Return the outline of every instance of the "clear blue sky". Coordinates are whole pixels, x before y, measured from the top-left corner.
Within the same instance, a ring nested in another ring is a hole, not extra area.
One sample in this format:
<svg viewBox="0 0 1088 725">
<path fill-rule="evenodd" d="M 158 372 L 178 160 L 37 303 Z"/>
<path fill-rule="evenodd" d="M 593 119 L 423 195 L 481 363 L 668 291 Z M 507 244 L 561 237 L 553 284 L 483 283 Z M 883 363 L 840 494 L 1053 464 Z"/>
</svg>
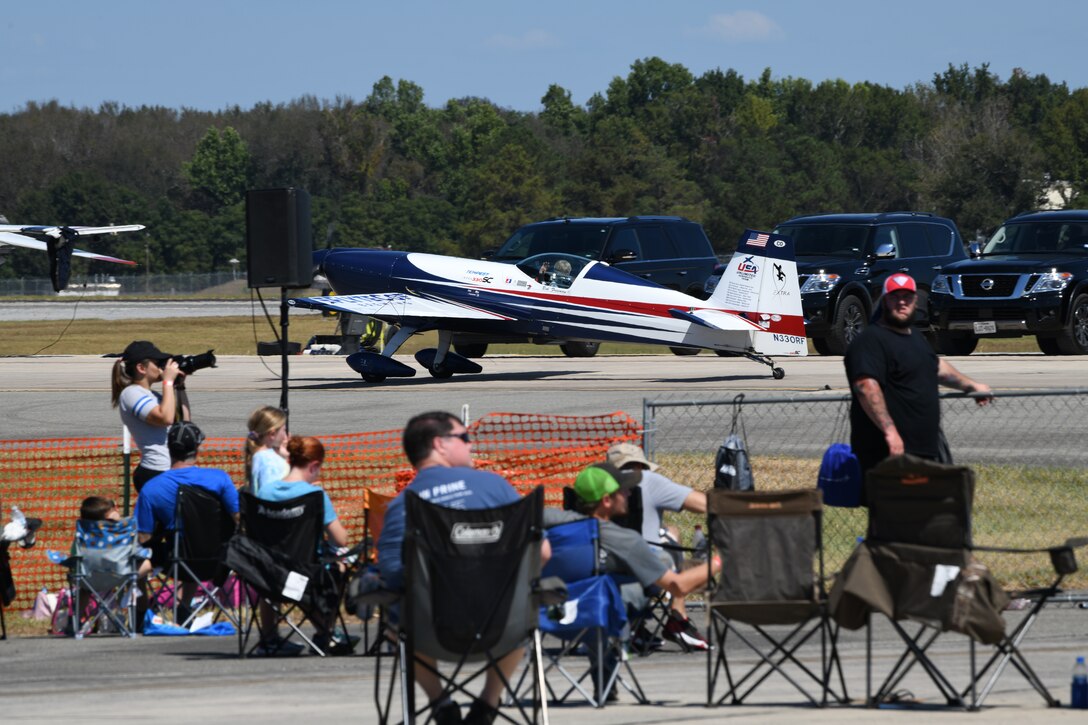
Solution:
<svg viewBox="0 0 1088 725">
<path fill-rule="evenodd" d="M 584 104 L 594 92 L 604 92 L 614 76 L 626 76 L 634 60 L 654 56 L 685 66 L 697 76 L 712 68 L 735 69 L 750 81 L 769 66 L 774 76 L 875 82 L 900 89 L 927 81 L 950 65 L 987 63 L 1004 80 L 1016 66 L 1075 88 L 1088 87 L 1088 3 L 1083 0 L 909 0 L 900 3 L 883 0 L 534 0 L 384 0 L 173 0 L 13 0 L 0 10 L 0 112 L 16 111 L 29 101 L 56 100 L 65 105 L 96 108 L 103 101 L 215 110 L 238 104 L 245 109 L 261 101 L 284 102 L 307 94 L 331 100 L 340 95 L 362 100 L 381 76 L 413 81 L 424 89 L 426 103 L 436 107 L 453 97 L 479 96 L 511 109 L 536 111 L 550 83 L 569 89 L 576 104 Z"/>
</svg>

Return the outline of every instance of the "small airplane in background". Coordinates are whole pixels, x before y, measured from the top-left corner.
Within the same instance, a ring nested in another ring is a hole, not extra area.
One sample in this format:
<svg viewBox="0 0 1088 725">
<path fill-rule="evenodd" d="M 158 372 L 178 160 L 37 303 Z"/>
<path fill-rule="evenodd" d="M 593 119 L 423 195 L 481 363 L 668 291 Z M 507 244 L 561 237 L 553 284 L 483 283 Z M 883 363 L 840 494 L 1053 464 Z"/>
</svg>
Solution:
<svg viewBox="0 0 1088 725">
<path fill-rule="evenodd" d="M 70 274 L 70 258 L 75 256 L 135 266 L 136 262 L 76 249 L 74 245 L 79 237 L 143 230 L 145 225 L 124 225 L 95 227 L 85 226 L 53 226 L 0 224 L 0 245 L 7 245 L 47 251 L 50 262 L 50 275 L 54 289 L 58 292 L 66 288 Z"/>
<path fill-rule="evenodd" d="M 523 335 L 533 339 L 648 343 L 734 353 L 770 367 L 775 380 L 786 375 L 770 356 L 805 356 L 807 348 L 793 244 L 788 237 L 747 230 L 713 295 L 707 301 L 661 286 L 597 261 L 565 253 L 542 253 L 512 264 L 400 251 L 336 248 L 314 252 L 314 263 L 338 295 L 289 299 L 292 306 L 367 315 L 401 327 L 380 352 L 361 351 L 347 357 L 347 363 L 368 382 L 415 375 L 415 369 L 391 357 L 412 334 L 437 329 L 439 347 L 417 351 L 415 360 L 437 378 L 483 370 L 477 363 L 450 350 L 453 332 L 490 332 Z"/>
</svg>

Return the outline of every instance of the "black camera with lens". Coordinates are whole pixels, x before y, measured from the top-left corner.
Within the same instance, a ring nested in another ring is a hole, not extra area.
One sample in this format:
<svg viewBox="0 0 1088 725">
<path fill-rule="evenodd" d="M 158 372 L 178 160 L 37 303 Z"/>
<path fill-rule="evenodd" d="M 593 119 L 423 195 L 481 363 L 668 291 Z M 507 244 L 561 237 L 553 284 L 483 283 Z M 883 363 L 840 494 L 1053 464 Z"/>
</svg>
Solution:
<svg viewBox="0 0 1088 725">
<path fill-rule="evenodd" d="M 194 355 L 177 355 L 172 358 L 178 365 L 180 371 L 186 375 L 190 375 L 199 370 L 211 367 L 216 367 L 216 359 L 213 350 L 209 350 L 205 353 Z"/>
</svg>

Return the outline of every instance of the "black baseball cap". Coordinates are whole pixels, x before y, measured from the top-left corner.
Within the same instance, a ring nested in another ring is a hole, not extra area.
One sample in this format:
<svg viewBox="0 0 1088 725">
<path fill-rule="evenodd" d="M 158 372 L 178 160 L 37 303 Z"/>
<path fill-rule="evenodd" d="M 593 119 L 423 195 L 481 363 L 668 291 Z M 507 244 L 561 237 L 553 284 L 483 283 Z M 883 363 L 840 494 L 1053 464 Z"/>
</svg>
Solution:
<svg viewBox="0 0 1088 725">
<path fill-rule="evenodd" d="M 171 425 L 167 434 L 167 444 L 171 460 L 182 461 L 189 459 L 196 453 L 201 443 L 205 440 L 205 436 L 199 427 L 191 422 L 183 421 Z"/>
<path fill-rule="evenodd" d="M 161 351 L 151 341 L 141 340 L 130 343 L 121 355 L 122 359 L 126 362 L 140 362 L 146 360 L 152 360 L 158 362 L 165 361 L 175 356 Z"/>
</svg>

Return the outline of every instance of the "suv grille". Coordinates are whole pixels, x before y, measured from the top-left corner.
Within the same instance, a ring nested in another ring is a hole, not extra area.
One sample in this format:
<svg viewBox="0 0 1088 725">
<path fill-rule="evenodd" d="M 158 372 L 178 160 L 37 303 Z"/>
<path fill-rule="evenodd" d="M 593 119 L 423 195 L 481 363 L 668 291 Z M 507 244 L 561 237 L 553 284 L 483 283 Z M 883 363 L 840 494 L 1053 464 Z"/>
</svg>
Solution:
<svg viewBox="0 0 1088 725">
<path fill-rule="evenodd" d="M 1023 320 L 1025 314 L 1023 310 L 1016 308 L 955 308 L 949 311 L 949 321 L 975 321 L 982 320 L 1007 321 Z"/>
<path fill-rule="evenodd" d="M 1018 274 L 996 274 L 992 275 L 974 274 L 968 275 L 961 275 L 961 285 L 964 297 L 1010 297 L 1013 293 L 1019 278 Z M 984 289 L 982 285 L 984 280 L 991 280 L 993 284 L 990 289 Z"/>
</svg>

